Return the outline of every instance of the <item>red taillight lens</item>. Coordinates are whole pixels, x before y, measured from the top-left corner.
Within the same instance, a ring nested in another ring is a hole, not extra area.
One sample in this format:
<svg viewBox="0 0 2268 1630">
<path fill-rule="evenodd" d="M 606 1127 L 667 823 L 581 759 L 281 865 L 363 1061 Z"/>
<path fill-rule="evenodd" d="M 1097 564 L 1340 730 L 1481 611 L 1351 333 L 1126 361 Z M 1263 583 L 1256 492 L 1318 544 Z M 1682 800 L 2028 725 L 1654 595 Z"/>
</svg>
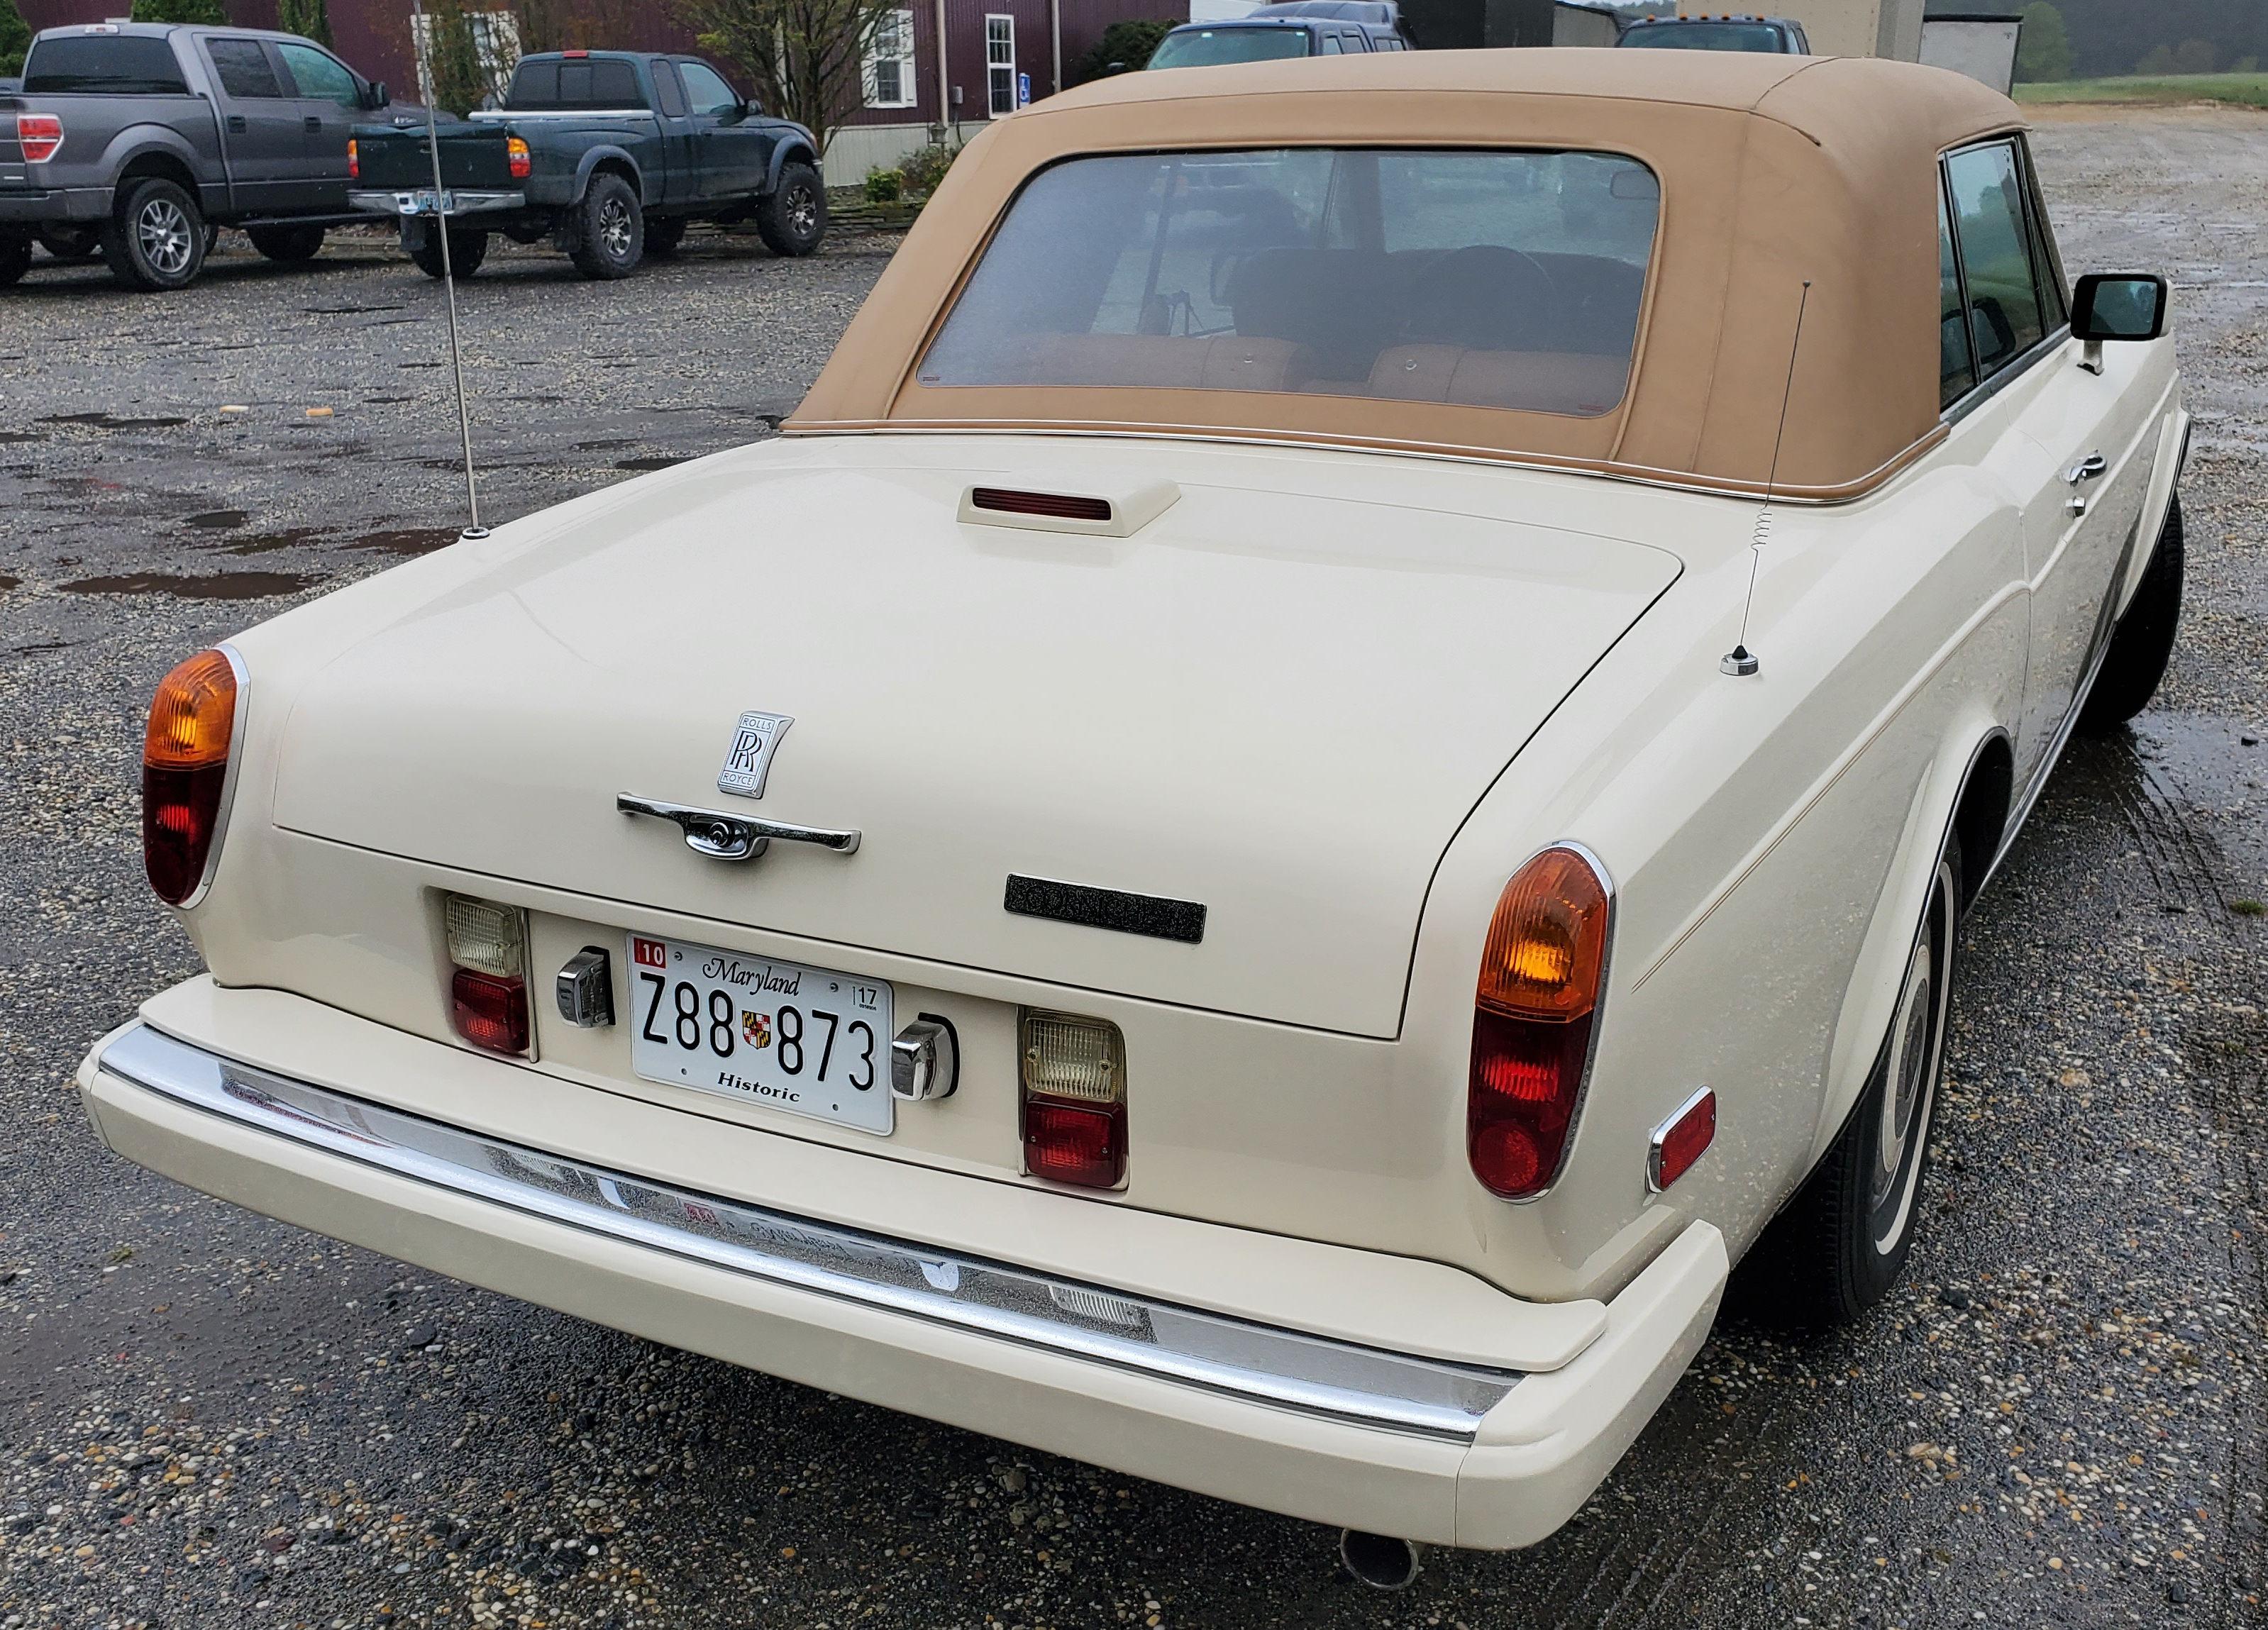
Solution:
<svg viewBox="0 0 2268 1630">
<path fill-rule="evenodd" d="M 529 146 L 524 139 L 514 136 L 507 139 L 507 150 L 509 173 L 512 179 L 526 179 L 532 173 L 532 159 Z"/>
<path fill-rule="evenodd" d="M 356 140 L 350 138 L 347 146 L 347 165 L 350 180 L 359 180 L 358 145 Z"/>
<path fill-rule="evenodd" d="M 1049 1180 L 1087 1186 L 1111 1187 L 1122 1180 L 1125 1171 L 1126 1134 L 1124 1105 L 1101 1109 L 1034 1099 L 1026 1102 L 1024 1118 L 1024 1142 L 1027 1165 L 1032 1174 Z"/>
<path fill-rule="evenodd" d="M 238 691 L 235 671 L 226 654 L 209 650 L 180 664 L 160 682 L 151 705 L 145 732 L 143 782 L 145 870 L 153 890 L 168 903 L 178 905 L 191 898 L 203 879 L 220 819 L 231 753 Z"/>
<path fill-rule="evenodd" d="M 1126 1176 L 1128 1140 L 1123 1039 L 1116 1024 L 1100 1019 L 1025 1010 L 1020 1017 L 1022 1134 L 1027 1169 L 1032 1175 L 1057 1182 L 1102 1188 L 1116 1187 Z"/>
<path fill-rule="evenodd" d="M 451 989 L 453 1022 L 459 1034 L 476 1046 L 503 1054 L 523 1054 L 528 1046 L 530 1027 L 525 981 L 519 977 L 500 977 L 459 967 L 453 973 Z"/>
<path fill-rule="evenodd" d="M 1556 1178 L 1570 1134 L 1587 1068 L 1611 914 L 1605 882 L 1589 861 L 1572 849 L 1554 848 L 1535 857 L 1507 884 L 1499 899 L 1485 946 L 1477 988 L 1469 1083 L 1467 1142 L 1470 1168 L 1485 1186 L 1504 1199 L 1539 1195 Z"/>
<path fill-rule="evenodd" d="M 64 128 L 59 116 L 49 114 L 18 114 L 16 117 L 17 137 L 25 160 L 31 163 L 45 162 L 54 157 L 63 143 Z"/>
</svg>

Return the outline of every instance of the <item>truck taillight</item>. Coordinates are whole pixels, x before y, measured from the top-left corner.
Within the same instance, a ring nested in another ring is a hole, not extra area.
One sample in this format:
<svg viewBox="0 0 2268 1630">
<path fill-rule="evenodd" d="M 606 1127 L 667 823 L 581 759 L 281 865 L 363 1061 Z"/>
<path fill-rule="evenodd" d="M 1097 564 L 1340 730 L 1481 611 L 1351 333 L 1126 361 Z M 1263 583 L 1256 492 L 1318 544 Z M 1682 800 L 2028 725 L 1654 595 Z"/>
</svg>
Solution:
<svg viewBox="0 0 2268 1630">
<path fill-rule="evenodd" d="M 532 158 L 528 143 L 522 138 L 515 136 L 508 137 L 506 146 L 510 176 L 516 180 L 526 180 L 532 173 Z"/>
<path fill-rule="evenodd" d="M 160 681 L 146 723 L 143 775 L 143 827 L 146 875 L 155 892 L 171 905 L 190 904 L 206 879 L 225 810 L 239 694 L 238 672 L 230 656 L 220 650 L 206 650 L 178 665 Z"/>
<path fill-rule="evenodd" d="M 1127 1163 L 1127 1118 L 1123 1038 L 1116 1026 L 1104 1020 L 1025 1009 L 1020 1016 L 1022 1139 L 1027 1168 L 1032 1175 L 1060 1183 L 1098 1188 L 1114 1187 L 1124 1179 Z"/>
<path fill-rule="evenodd" d="M 453 1026 L 464 1039 L 485 1050 L 509 1054 L 526 1053 L 531 1037 L 531 1018 L 526 992 L 526 935 L 524 914 L 519 908 L 451 892 L 442 898 L 445 939 L 452 969 L 450 995 Z"/>
<path fill-rule="evenodd" d="M 59 116 L 52 114 L 18 114 L 16 117 L 16 134 L 25 161 L 39 164 L 51 158 L 60 148 L 63 138 L 63 125 Z"/>
<path fill-rule="evenodd" d="M 347 168 L 350 180 L 359 180 L 358 144 L 355 139 L 350 138 L 347 146 Z"/>
<path fill-rule="evenodd" d="M 1554 846 L 1531 859 L 1506 885 L 1496 909 L 1484 952 L 1477 989 L 1469 1080 L 1467 1135 L 1469 1163 L 1476 1178 L 1495 1194 L 1512 1200 L 1535 1197 L 1549 1188 L 1557 1174 L 1574 1121 L 1588 1064 L 1610 927 L 1611 902 L 1603 874 L 1587 856 L 1572 848 Z"/>
</svg>

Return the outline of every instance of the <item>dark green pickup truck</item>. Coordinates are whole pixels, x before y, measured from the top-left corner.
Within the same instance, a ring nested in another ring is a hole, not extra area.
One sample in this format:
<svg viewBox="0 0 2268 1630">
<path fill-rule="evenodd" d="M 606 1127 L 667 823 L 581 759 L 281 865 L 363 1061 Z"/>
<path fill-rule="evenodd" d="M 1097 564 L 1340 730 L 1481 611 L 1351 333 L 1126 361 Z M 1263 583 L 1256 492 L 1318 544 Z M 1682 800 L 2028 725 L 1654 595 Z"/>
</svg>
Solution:
<svg viewBox="0 0 2268 1630">
<path fill-rule="evenodd" d="M 482 263 L 493 231 L 527 245 L 549 238 L 588 277 L 620 278 L 634 271 L 647 253 L 671 253 L 691 220 L 754 221 L 767 246 L 782 256 L 807 255 L 819 246 L 826 227 L 825 195 L 812 134 L 801 126 L 755 110 L 713 66 L 697 57 L 644 53 L 572 51 L 532 55 L 520 60 L 503 106 L 438 125 L 441 195 L 436 196 L 433 154 L 425 128 L 357 128 L 350 151 L 350 203 L 358 209 L 400 217 L 403 246 L 420 268 L 438 278 L 445 271 L 438 223 L 446 219 L 450 269 L 467 275 Z"/>
</svg>

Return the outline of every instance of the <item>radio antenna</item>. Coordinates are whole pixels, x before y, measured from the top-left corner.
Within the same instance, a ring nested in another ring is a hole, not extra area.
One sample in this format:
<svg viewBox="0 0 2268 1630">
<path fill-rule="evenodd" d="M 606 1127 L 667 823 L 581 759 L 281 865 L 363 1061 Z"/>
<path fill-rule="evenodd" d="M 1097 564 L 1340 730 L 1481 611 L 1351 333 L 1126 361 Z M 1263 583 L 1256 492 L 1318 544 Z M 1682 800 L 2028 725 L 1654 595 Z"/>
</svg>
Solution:
<svg viewBox="0 0 2268 1630">
<path fill-rule="evenodd" d="M 438 87 L 431 64 L 431 22 L 423 10 L 422 0 L 412 0 L 413 30 L 425 105 L 428 142 L 433 182 L 434 211 L 431 229 L 438 235 L 446 297 L 449 350 L 460 422 L 469 524 L 460 532 L 460 542 L 488 537 L 490 530 L 481 524 L 468 410 L 463 378 L 448 230 L 448 195 L 444 189 L 435 102 Z"/>
<path fill-rule="evenodd" d="M 1761 553 L 1770 540 L 1772 523 L 1771 502 L 1792 391 L 1793 378 L 1812 281 L 1808 279 L 1803 282 L 1783 394 L 1783 402 L 1762 504 L 1751 534 L 1751 567 L 1739 635 L 1734 649 L 1720 658 L 1720 671 L 1733 677 L 1748 677 L 1758 672 L 1761 662 L 1745 642 L 1756 584 Z"/>
</svg>

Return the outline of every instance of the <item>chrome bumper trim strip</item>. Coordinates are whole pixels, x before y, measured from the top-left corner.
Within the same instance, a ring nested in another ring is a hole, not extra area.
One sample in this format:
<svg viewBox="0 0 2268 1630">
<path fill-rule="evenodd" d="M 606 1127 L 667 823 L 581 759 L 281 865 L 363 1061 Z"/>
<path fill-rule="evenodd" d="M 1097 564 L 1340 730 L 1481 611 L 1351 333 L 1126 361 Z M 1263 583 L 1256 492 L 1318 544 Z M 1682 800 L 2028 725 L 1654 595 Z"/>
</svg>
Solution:
<svg viewBox="0 0 2268 1630">
<path fill-rule="evenodd" d="M 236 1062 L 138 1024 L 104 1050 L 99 1068 L 117 1078 L 239 1125 L 458 1194 L 754 1278 L 1278 1407 L 1401 1433 L 1469 1443 L 1483 1416 L 1521 1379 L 1519 1373 L 1396 1354 L 1235 1319 L 693 1193 L 488 1137 Z"/>
</svg>

